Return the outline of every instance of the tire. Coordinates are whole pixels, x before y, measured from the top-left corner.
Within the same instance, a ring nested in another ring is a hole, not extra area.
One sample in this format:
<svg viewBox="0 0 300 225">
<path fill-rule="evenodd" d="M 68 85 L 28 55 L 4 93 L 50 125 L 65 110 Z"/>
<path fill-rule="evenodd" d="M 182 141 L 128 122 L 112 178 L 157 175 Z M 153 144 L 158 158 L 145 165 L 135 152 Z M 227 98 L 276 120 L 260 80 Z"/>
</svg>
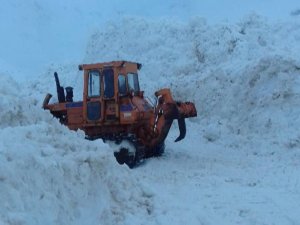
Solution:
<svg viewBox="0 0 300 225">
<path fill-rule="evenodd" d="M 135 167 L 137 163 L 136 150 L 136 145 L 135 147 L 131 141 L 130 145 L 132 146 L 130 147 L 135 149 L 134 153 L 132 150 L 130 153 L 128 145 L 126 146 L 122 146 L 119 150 L 118 152 L 114 152 L 114 157 L 115 155 L 116 160 L 119 164 L 123 165 L 124 163 L 131 169 Z"/>
<path fill-rule="evenodd" d="M 137 161 L 135 156 L 131 156 L 129 155 L 125 161 L 125 164 L 131 169 L 132 169 L 137 165 Z"/>
</svg>

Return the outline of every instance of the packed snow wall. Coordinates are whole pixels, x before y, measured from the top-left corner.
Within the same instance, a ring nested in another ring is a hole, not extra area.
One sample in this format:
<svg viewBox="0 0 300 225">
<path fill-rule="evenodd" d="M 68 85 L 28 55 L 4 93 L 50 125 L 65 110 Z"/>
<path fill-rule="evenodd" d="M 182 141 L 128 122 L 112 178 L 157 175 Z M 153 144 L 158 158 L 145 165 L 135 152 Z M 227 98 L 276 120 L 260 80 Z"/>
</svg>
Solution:
<svg viewBox="0 0 300 225">
<path fill-rule="evenodd" d="M 190 132 L 194 132 L 193 138 L 200 142 L 218 142 L 236 148 L 246 145 L 253 145 L 255 149 L 260 143 L 294 148 L 299 147 L 300 138 L 297 132 L 299 125 L 299 82 L 300 64 L 298 55 L 299 51 L 299 23 L 275 23 L 269 22 L 255 15 L 250 15 L 237 24 L 208 25 L 203 18 L 194 18 L 190 22 L 184 23 L 167 20 L 147 20 L 139 18 L 126 18 L 116 22 L 107 23 L 104 28 L 92 34 L 87 48 L 84 63 L 98 62 L 122 59 L 136 61 L 144 64 L 140 74 L 141 87 L 149 97 L 159 88 L 170 87 L 176 99 L 194 101 L 198 109 L 198 118 L 189 119 L 187 140 Z M 82 73 L 77 71 L 78 66 L 71 61 L 69 65 L 54 64 L 38 78 L 28 83 L 18 83 L 5 73 L 1 73 L 0 92 L 1 139 L 0 148 L 0 188 L 1 199 L 0 224 L 71 224 L 96 224 L 98 220 L 106 224 L 131 224 L 146 220 L 153 212 L 152 195 L 128 173 L 127 168 L 117 165 L 108 147 L 99 141 L 87 142 L 81 132 L 71 132 L 61 125 L 46 112 L 41 109 L 42 100 L 47 92 L 56 94 L 53 71 L 58 71 L 63 86 L 73 86 L 76 100 L 82 99 Z"/>
<path fill-rule="evenodd" d="M 84 132 L 72 132 L 62 125 L 47 112 L 42 109 L 38 99 L 27 94 L 36 92 L 39 97 L 38 90 L 25 88 L 22 84 L 15 82 L 11 77 L 1 73 L 0 78 L 0 197 L 0 225 L 21 224 L 36 225 L 45 224 L 132 224 L 132 220 L 138 222 L 142 219 L 146 218 L 152 213 L 152 195 L 134 179 L 130 175 L 129 170 L 126 166 L 122 167 L 116 163 L 112 153 L 108 147 L 100 141 L 91 142 L 84 139 Z"/>
<path fill-rule="evenodd" d="M 243 140 L 244 144 L 253 138 L 259 141 L 282 145 L 293 145 L 299 141 L 297 131 L 300 124 L 300 120 L 298 116 L 300 112 L 299 104 L 300 90 L 299 85 L 300 65 L 299 54 L 300 28 L 299 23 L 279 23 L 270 22 L 255 14 L 250 14 L 236 24 L 225 23 L 216 25 L 210 25 L 202 18 L 195 18 L 186 23 L 177 22 L 173 20 L 147 20 L 140 18 L 126 18 L 115 22 L 107 23 L 106 27 L 92 34 L 86 52 L 85 62 L 108 61 L 118 59 L 137 61 L 143 64 L 140 79 L 143 88 L 148 96 L 153 95 L 154 91 L 163 87 L 170 87 L 176 99 L 194 101 L 198 109 L 198 118 L 189 120 L 199 125 L 199 135 L 210 141 L 231 137 L 234 143 L 236 138 Z"/>
</svg>

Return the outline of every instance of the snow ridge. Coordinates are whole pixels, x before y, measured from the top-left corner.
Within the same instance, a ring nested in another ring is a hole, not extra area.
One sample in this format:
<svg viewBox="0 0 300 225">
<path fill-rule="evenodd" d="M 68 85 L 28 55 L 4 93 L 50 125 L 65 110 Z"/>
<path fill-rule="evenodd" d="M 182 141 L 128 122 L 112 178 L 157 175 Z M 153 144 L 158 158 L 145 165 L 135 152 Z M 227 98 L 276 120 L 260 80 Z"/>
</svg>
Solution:
<svg viewBox="0 0 300 225">
<path fill-rule="evenodd" d="M 177 100 L 191 100 L 195 102 L 198 108 L 199 118 L 193 120 L 201 123 L 203 127 L 211 126 L 212 123 L 215 128 L 215 135 L 227 138 L 227 134 L 239 135 L 246 139 L 263 135 L 267 135 L 266 139 L 272 142 L 279 137 L 287 137 L 283 134 L 287 132 L 292 133 L 296 131 L 300 121 L 298 119 L 287 126 L 285 119 L 290 115 L 298 115 L 299 111 L 295 105 L 300 94 L 297 84 L 299 83 L 300 63 L 298 56 L 299 49 L 299 23 L 271 23 L 256 14 L 251 14 L 236 24 L 228 24 L 210 25 L 202 18 L 195 18 L 187 23 L 177 23 L 172 20 L 165 20 L 153 21 L 140 18 L 129 17 L 116 22 L 108 23 L 105 30 L 100 30 L 91 35 L 86 53 L 85 62 L 106 61 L 114 59 L 124 59 L 141 62 L 143 66 L 141 73 L 141 79 L 143 88 L 149 96 L 156 90 L 163 87 L 171 87 Z"/>
<path fill-rule="evenodd" d="M 53 72 L 58 70 L 63 86 L 75 86 L 76 100 L 82 99 L 82 76 L 74 62 L 62 65 L 54 64 L 37 79 L 27 83 L 17 83 L 3 71 L 0 77 L 0 199 L 0 224 L 163 224 L 167 223 L 182 224 L 188 221 L 193 224 L 296 224 L 300 221 L 297 213 L 299 198 L 299 155 L 300 137 L 297 132 L 300 124 L 298 103 L 300 94 L 299 81 L 300 66 L 299 57 L 299 23 L 272 23 L 252 13 L 236 24 L 209 25 L 203 18 L 195 18 L 185 23 L 172 20 L 154 20 L 129 17 L 108 23 L 91 35 L 83 61 L 87 63 L 123 59 L 141 62 L 143 66 L 140 75 L 141 86 L 148 96 L 161 87 L 171 87 L 175 99 L 195 101 L 199 116 L 187 121 L 188 131 L 186 140 L 175 145 L 171 142 L 177 134 L 176 123 L 167 141 L 166 154 L 161 158 L 149 159 L 139 169 L 130 171 L 126 166 L 122 167 L 116 164 L 110 148 L 99 141 L 91 142 L 86 141 L 82 132 L 71 132 L 39 107 L 47 91 L 55 95 Z"/>
<path fill-rule="evenodd" d="M 143 187 L 130 177 L 129 169 L 125 166 L 121 167 L 115 163 L 115 160 L 108 146 L 99 141 L 92 142 L 85 140 L 83 132 L 71 132 L 41 108 L 40 102 L 34 98 L 26 96 L 27 90 L 21 91 L 21 86 L 8 76 L 0 75 L 1 82 L 0 95 L 0 135 L 1 139 L 0 148 L 0 224 L 83 224 L 97 224 L 100 220 L 102 224 L 131 224 L 131 218 L 127 215 L 144 215 L 145 218 L 151 214 L 152 208 L 152 194 L 145 191 Z"/>
</svg>

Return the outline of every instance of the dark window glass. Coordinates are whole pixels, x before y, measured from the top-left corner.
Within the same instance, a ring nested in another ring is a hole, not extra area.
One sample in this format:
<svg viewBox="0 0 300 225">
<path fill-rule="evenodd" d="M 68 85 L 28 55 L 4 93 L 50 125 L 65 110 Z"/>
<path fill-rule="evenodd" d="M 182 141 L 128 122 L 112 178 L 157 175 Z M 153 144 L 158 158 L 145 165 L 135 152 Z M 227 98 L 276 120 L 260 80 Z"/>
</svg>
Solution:
<svg viewBox="0 0 300 225">
<path fill-rule="evenodd" d="M 89 74 L 88 92 L 88 97 L 100 96 L 101 90 L 100 79 L 100 75 L 99 71 L 90 71 Z"/>
<path fill-rule="evenodd" d="M 134 73 L 128 73 L 128 77 L 127 75 L 128 81 L 128 85 L 129 91 L 139 92 L 140 90 L 139 86 L 138 75 Z"/>
<path fill-rule="evenodd" d="M 101 103 L 97 101 L 98 102 L 88 102 L 87 105 L 87 116 L 88 120 L 99 120 L 101 117 Z"/>
<path fill-rule="evenodd" d="M 103 71 L 104 77 L 104 97 L 106 98 L 110 98 L 114 97 L 114 73 L 112 69 L 106 69 Z"/>
<path fill-rule="evenodd" d="M 121 74 L 118 76 L 118 81 L 119 95 L 122 96 L 126 95 L 127 94 L 126 81 L 125 76 Z"/>
</svg>

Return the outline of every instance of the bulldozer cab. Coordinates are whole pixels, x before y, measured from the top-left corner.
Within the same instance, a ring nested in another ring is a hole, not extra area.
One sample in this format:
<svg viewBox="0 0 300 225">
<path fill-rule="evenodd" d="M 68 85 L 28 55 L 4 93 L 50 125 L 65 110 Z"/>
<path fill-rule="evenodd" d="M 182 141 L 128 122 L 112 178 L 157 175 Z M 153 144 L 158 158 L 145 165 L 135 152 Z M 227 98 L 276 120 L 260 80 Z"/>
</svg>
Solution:
<svg viewBox="0 0 300 225">
<path fill-rule="evenodd" d="M 124 61 L 113 61 L 115 62 L 92 64 L 79 65 L 79 69 L 84 71 L 84 82 L 83 105 L 83 118 L 86 124 L 91 124 L 93 125 L 99 123 L 115 123 L 119 122 L 120 114 L 120 100 L 124 98 L 128 98 L 133 95 L 139 95 L 140 91 L 138 76 L 138 71 L 141 67 L 141 64 Z"/>
</svg>

